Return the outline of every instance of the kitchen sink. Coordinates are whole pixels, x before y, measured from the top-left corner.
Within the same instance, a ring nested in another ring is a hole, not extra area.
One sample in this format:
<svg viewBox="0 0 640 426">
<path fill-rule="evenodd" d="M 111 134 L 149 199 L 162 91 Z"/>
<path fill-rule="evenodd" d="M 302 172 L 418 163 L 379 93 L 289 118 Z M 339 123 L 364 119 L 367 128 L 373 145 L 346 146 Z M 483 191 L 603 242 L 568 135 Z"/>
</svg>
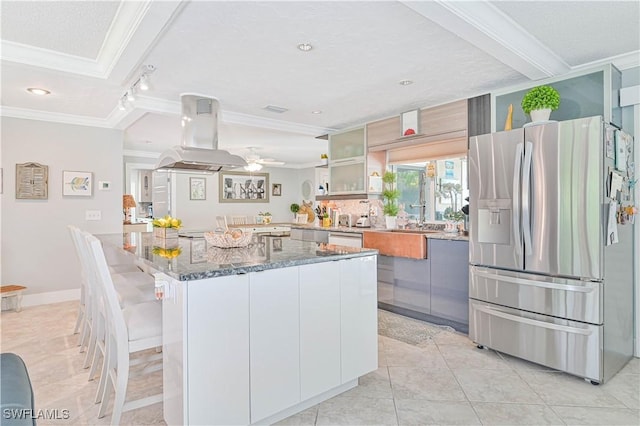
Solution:
<svg viewBox="0 0 640 426">
<path fill-rule="evenodd" d="M 441 231 L 437 230 L 417 229 L 391 229 L 390 232 L 405 233 L 425 234 L 432 233 L 440 233 L 444 231 Z"/>
</svg>

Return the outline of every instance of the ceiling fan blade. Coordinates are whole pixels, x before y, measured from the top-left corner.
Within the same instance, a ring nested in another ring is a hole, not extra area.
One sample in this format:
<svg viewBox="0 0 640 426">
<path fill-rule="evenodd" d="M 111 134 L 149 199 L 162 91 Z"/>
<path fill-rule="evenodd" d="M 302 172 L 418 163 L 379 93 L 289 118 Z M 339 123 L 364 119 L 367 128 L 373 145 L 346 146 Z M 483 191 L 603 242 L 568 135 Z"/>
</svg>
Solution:
<svg viewBox="0 0 640 426">
<path fill-rule="evenodd" d="M 277 161 L 269 159 L 260 159 L 255 162 L 257 162 L 264 165 L 283 165 L 286 163 L 282 161 Z"/>
</svg>

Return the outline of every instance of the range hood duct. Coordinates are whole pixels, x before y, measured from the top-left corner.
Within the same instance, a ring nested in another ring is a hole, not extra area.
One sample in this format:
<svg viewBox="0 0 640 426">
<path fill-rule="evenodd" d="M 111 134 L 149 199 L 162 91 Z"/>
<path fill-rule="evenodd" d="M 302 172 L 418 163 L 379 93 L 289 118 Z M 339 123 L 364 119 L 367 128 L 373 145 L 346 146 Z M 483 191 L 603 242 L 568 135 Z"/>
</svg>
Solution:
<svg viewBox="0 0 640 426">
<path fill-rule="evenodd" d="M 164 170 L 190 172 L 215 172 L 234 169 L 248 165 L 242 157 L 231 154 L 227 151 L 218 149 L 218 125 L 219 103 L 217 99 L 193 94 L 181 94 L 182 113 L 181 115 L 182 135 L 181 145 L 172 148 L 162 153 L 158 162 L 155 166 L 156 170 Z"/>
</svg>

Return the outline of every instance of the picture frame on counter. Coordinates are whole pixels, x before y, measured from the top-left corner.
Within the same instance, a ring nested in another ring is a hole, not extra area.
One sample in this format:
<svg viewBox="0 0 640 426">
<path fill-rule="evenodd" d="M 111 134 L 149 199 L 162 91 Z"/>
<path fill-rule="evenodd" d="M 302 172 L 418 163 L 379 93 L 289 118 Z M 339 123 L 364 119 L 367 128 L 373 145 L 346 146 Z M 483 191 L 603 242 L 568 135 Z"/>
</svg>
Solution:
<svg viewBox="0 0 640 426">
<path fill-rule="evenodd" d="M 269 173 L 239 172 L 232 172 L 219 172 L 219 203 L 269 203 Z"/>
<path fill-rule="evenodd" d="M 199 263 L 203 263 L 207 261 L 207 244 L 206 240 L 202 239 L 191 239 L 190 244 L 190 263 L 192 264 Z"/>
<path fill-rule="evenodd" d="M 206 177 L 190 177 L 190 200 L 206 200 Z"/>
<path fill-rule="evenodd" d="M 63 171 L 63 196 L 92 196 L 93 176 L 92 172 L 76 171 Z"/>
</svg>

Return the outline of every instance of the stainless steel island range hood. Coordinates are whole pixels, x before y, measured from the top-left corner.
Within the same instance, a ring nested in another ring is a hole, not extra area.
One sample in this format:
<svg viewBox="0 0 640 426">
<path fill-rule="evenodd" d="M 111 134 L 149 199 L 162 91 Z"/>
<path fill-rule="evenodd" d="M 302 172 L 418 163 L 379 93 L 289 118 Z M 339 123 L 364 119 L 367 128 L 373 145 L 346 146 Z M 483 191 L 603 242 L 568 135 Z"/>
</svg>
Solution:
<svg viewBox="0 0 640 426">
<path fill-rule="evenodd" d="M 247 166 L 246 162 L 242 157 L 231 154 L 227 151 L 218 149 L 218 123 L 219 103 L 217 99 L 193 94 L 182 94 L 181 98 L 182 110 L 181 118 L 182 132 L 181 146 L 176 146 L 162 153 L 158 162 L 155 167 L 158 170 L 167 170 L 189 172 L 215 172 Z"/>
</svg>

